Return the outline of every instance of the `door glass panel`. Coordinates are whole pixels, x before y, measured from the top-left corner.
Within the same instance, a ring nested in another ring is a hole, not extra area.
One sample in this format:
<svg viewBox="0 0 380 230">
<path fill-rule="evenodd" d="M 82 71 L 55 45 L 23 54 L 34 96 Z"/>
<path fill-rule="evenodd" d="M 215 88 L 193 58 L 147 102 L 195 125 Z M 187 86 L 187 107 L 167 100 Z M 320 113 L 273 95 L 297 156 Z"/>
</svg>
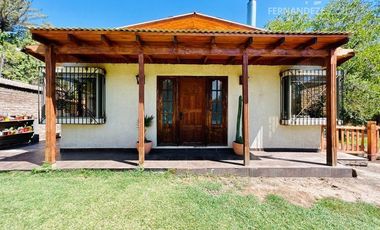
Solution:
<svg viewBox="0 0 380 230">
<path fill-rule="evenodd" d="M 217 90 L 217 81 L 212 81 L 212 90 Z"/>
<path fill-rule="evenodd" d="M 162 121 L 163 125 L 169 125 L 173 124 L 173 102 L 174 104 L 173 95 L 173 80 L 169 79 L 162 81 L 162 107 L 163 105 L 162 112 Z"/>
<path fill-rule="evenodd" d="M 218 92 L 219 91 L 213 90 L 212 91 L 212 99 L 213 101 L 216 100 L 218 95 L 217 96 Z"/>
<path fill-rule="evenodd" d="M 173 120 L 172 113 L 168 113 L 167 116 L 167 124 L 170 124 L 171 125 Z"/>
<path fill-rule="evenodd" d="M 222 92 L 223 94 L 222 87 L 222 81 L 220 80 L 213 80 L 211 86 L 211 124 L 214 125 L 220 125 L 222 124 L 223 114 L 223 103 L 222 99 L 223 97 Z"/>
<path fill-rule="evenodd" d="M 164 102 L 163 107 L 164 113 L 171 113 L 173 112 L 172 107 L 173 109 L 172 102 Z"/>
<path fill-rule="evenodd" d="M 167 101 L 173 101 L 173 91 L 172 90 L 168 90 L 167 93 Z"/>
</svg>

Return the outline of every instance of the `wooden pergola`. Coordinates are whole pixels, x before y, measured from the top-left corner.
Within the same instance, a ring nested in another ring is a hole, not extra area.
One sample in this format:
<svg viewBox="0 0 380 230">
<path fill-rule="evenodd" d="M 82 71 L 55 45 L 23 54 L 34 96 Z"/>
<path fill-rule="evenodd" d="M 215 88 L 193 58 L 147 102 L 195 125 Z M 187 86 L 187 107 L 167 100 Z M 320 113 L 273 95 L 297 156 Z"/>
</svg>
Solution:
<svg viewBox="0 0 380 230">
<path fill-rule="evenodd" d="M 56 159 L 56 112 L 55 89 L 55 73 L 56 63 L 138 63 L 139 88 L 138 107 L 138 119 L 139 163 L 144 164 L 144 84 L 145 80 L 144 69 L 145 64 L 203 64 L 242 65 L 243 124 L 244 164 L 249 165 L 250 159 L 248 93 L 248 65 L 306 65 L 325 66 L 327 70 L 327 164 L 333 166 L 337 164 L 336 132 L 337 114 L 336 96 L 337 98 L 336 73 L 337 66 L 349 59 L 354 55 L 353 51 L 338 48 L 348 42 L 349 34 L 345 33 L 304 33 L 272 32 L 260 30 L 180 30 L 132 28 L 110 29 L 50 28 L 31 28 L 31 32 L 34 40 L 41 44 L 24 48 L 26 52 L 45 62 L 46 66 L 46 145 L 45 158 L 47 162 L 54 163 Z"/>
</svg>

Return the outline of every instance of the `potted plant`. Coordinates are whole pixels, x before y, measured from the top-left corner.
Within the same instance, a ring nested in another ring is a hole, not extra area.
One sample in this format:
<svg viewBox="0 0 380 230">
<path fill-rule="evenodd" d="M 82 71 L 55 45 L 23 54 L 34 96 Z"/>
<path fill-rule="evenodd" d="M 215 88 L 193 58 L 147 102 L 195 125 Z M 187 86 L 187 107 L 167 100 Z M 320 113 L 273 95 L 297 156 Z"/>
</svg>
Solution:
<svg viewBox="0 0 380 230">
<path fill-rule="evenodd" d="M 151 127 L 154 119 L 154 117 L 152 114 L 151 116 L 145 115 L 144 120 L 145 127 L 145 131 L 144 144 L 145 154 L 149 154 L 150 150 L 151 151 L 153 144 L 153 142 L 152 141 L 147 139 L 146 137 L 147 131 L 148 128 Z M 138 149 L 138 145 L 139 143 L 137 140 L 136 148 Z"/>
<path fill-rule="evenodd" d="M 234 150 L 235 154 L 242 156 L 243 154 L 243 139 L 241 135 L 241 129 L 240 124 L 241 126 L 242 108 L 242 96 L 239 96 L 238 109 L 237 119 L 236 128 L 236 133 L 235 140 L 232 145 Z"/>
</svg>

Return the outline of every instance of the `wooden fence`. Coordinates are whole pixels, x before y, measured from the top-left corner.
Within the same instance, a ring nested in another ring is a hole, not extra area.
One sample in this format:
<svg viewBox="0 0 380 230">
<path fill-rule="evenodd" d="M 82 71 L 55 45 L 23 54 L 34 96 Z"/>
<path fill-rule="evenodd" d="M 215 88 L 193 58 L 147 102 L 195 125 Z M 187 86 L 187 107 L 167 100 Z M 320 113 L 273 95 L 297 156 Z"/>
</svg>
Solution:
<svg viewBox="0 0 380 230">
<path fill-rule="evenodd" d="M 336 133 L 337 138 L 336 140 L 336 144 L 338 151 L 344 152 L 352 154 L 366 154 L 370 160 L 375 160 L 380 154 L 380 126 L 376 126 L 376 122 L 369 121 L 366 126 L 358 126 L 360 127 L 352 126 L 337 126 Z M 322 125 L 321 134 L 321 150 L 326 150 L 326 127 Z"/>
</svg>

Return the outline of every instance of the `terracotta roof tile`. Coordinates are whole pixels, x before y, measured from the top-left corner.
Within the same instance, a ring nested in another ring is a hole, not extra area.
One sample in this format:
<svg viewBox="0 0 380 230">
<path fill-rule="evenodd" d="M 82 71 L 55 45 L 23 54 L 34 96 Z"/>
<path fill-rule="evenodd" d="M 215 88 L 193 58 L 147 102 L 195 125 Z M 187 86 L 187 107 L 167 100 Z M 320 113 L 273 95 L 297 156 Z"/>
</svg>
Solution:
<svg viewBox="0 0 380 230">
<path fill-rule="evenodd" d="M 322 31 L 308 32 L 302 32 L 276 31 L 260 30 L 262 31 L 233 30 L 176 30 L 154 29 L 132 29 L 120 28 L 116 29 L 102 28 L 71 28 L 49 27 L 30 27 L 29 29 L 33 31 L 86 31 L 109 32 L 113 32 L 111 31 L 120 32 L 134 32 L 157 33 L 182 33 L 217 34 L 253 34 L 251 35 L 257 34 L 280 35 L 282 34 L 287 35 L 350 35 L 350 32 L 339 32 L 335 31 L 327 32 Z"/>
</svg>

